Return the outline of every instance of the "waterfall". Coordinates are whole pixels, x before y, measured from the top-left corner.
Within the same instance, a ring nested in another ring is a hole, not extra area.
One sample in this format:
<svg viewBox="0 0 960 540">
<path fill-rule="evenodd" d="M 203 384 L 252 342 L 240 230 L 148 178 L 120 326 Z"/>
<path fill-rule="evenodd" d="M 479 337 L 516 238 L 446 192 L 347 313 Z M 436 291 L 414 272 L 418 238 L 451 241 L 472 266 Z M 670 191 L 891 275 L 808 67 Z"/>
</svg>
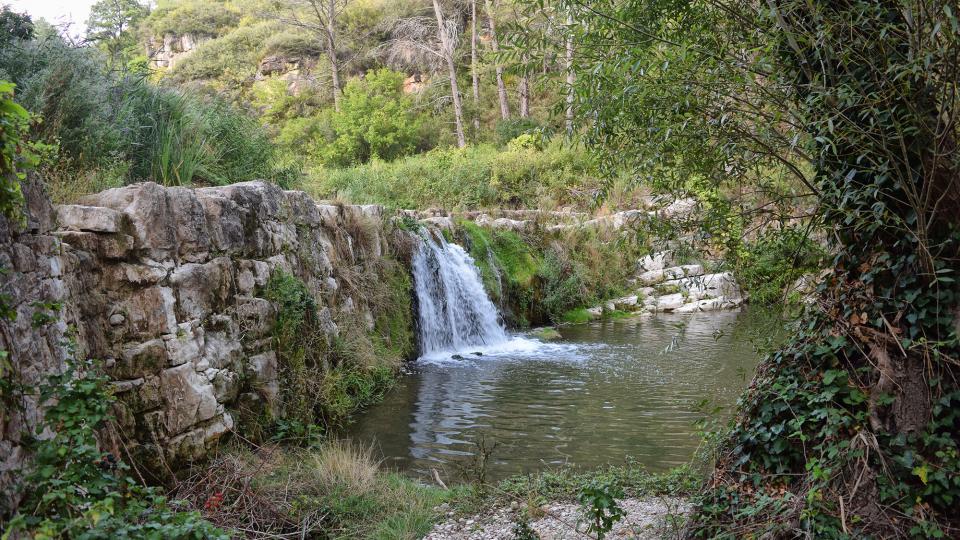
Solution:
<svg viewBox="0 0 960 540">
<path fill-rule="evenodd" d="M 506 342 L 509 338 L 500 322 L 497 310 L 485 292 L 478 270 L 469 254 L 459 245 L 446 242 L 442 236 L 425 230 L 412 259 L 412 269 L 419 310 L 418 320 L 421 355 L 426 356 L 443 352 L 466 351 L 472 347 L 490 346 Z"/>
</svg>

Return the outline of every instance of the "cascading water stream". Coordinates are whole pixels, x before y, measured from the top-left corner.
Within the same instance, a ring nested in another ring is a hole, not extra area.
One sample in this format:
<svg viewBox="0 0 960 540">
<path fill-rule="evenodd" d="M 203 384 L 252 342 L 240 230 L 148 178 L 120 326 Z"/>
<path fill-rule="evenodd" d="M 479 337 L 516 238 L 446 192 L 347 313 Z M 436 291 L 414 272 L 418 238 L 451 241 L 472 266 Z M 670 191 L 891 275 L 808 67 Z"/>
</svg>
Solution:
<svg viewBox="0 0 960 540">
<path fill-rule="evenodd" d="M 440 234 L 424 231 L 412 259 L 412 270 L 419 307 L 418 321 L 421 356 L 425 357 L 457 351 L 466 351 L 470 348 L 489 347 L 507 342 L 510 339 L 500 321 L 497 309 L 487 295 L 473 260 L 460 245 L 446 242 Z"/>
</svg>

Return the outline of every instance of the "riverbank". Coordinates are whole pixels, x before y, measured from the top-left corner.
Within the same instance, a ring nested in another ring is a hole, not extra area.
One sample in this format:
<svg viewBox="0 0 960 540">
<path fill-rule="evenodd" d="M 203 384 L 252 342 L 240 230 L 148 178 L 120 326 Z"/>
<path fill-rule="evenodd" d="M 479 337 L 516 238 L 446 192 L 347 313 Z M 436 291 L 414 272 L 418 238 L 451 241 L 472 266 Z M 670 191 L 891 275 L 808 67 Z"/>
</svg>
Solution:
<svg viewBox="0 0 960 540">
<path fill-rule="evenodd" d="M 686 499 L 698 490 L 702 478 L 692 466 L 678 467 L 665 474 L 651 474 L 634 462 L 588 470 L 562 468 L 515 476 L 496 483 L 472 483 L 448 486 L 438 477 L 432 481 L 419 481 L 386 469 L 373 456 L 370 448 L 341 440 L 306 448 L 277 445 L 254 446 L 240 443 L 225 446 L 219 454 L 180 483 L 173 494 L 183 509 L 195 511 L 223 530 L 249 538 L 320 534 L 332 538 L 396 539 L 404 538 L 457 539 L 517 538 L 517 532 L 529 527 L 543 538 L 579 538 L 586 526 L 584 508 L 576 499 L 584 490 L 597 486 L 619 495 L 616 504 L 626 512 L 611 536 L 640 533 L 659 538 L 679 532 L 690 506 Z"/>
</svg>

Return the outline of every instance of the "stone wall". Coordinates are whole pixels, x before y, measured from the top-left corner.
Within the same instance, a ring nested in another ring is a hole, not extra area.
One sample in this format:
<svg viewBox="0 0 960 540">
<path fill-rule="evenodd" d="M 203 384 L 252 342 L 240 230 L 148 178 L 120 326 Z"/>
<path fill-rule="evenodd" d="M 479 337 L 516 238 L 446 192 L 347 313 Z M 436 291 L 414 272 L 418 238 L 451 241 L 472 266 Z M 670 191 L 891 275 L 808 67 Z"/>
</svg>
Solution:
<svg viewBox="0 0 960 540">
<path fill-rule="evenodd" d="M 109 190 L 85 199 L 82 204 L 54 207 L 34 188 L 29 189 L 30 219 L 26 229 L 16 233 L 4 223 L 0 231 L 0 266 L 11 270 L 2 277 L 2 290 L 17 313 L 15 320 L 0 322 L 0 349 L 7 350 L 14 378 L 35 389 L 48 373 L 62 369 L 72 335 L 77 357 L 102 359 L 118 399 L 116 415 L 122 454 L 156 472 L 175 470 L 202 456 L 235 425 L 237 408 L 256 409 L 268 406 L 278 394 L 278 366 L 271 335 L 276 309 L 261 293 L 273 270 L 282 269 L 299 277 L 316 296 L 327 333 L 338 332 L 330 311 L 354 309 L 373 324 L 369 305 L 340 286 L 340 275 L 376 261 L 389 250 L 381 207 L 320 205 L 301 192 L 283 191 L 268 183 L 253 182 L 214 188 L 165 188 L 150 182 Z M 14 407 L 3 407 L 0 437 L 0 489 L 8 488 L 24 465 L 23 435 L 40 422 L 37 398 L 28 391 Z M 34 314 L 46 310 L 58 316 L 54 323 L 34 325 Z"/>
</svg>

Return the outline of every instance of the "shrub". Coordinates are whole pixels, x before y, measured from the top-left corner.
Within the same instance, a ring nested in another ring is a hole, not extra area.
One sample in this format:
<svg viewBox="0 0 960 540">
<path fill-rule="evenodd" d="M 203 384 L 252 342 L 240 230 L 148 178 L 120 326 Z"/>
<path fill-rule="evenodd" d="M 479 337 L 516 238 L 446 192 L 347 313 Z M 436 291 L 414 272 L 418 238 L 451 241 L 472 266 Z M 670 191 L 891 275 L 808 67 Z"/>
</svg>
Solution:
<svg viewBox="0 0 960 540">
<path fill-rule="evenodd" d="M 268 21 L 238 28 L 217 39 L 201 43 L 191 54 L 180 61 L 170 70 L 169 75 L 174 81 L 181 82 L 200 80 L 215 80 L 214 86 L 218 89 L 237 89 L 243 81 L 256 74 L 261 57 L 261 52 L 264 42 L 283 28 L 277 23 Z"/>
<path fill-rule="evenodd" d="M 64 373 L 50 377 L 40 390 L 42 401 L 51 404 L 44 413 L 42 425 L 38 427 L 32 469 L 26 478 L 25 499 L 20 507 L 23 512 L 14 516 L 2 537 L 18 537 L 22 534 L 37 538 L 219 538 L 228 537 L 194 512 L 177 512 L 175 504 L 167 500 L 159 489 L 143 487 L 127 475 L 128 467 L 114 455 L 100 450 L 97 433 L 109 420 L 113 397 L 109 389 L 108 380 L 92 362 L 69 362 Z"/>
<path fill-rule="evenodd" d="M 23 197 L 20 184 L 26 175 L 26 170 L 35 167 L 39 161 L 36 144 L 27 142 L 30 114 L 13 100 L 14 84 L 0 80 L 0 215 L 10 219 L 19 218 Z"/>
<path fill-rule="evenodd" d="M 381 69 L 367 74 L 364 78 L 351 79 L 344 88 L 339 111 L 333 112 L 330 118 L 330 126 L 334 137 L 320 146 L 321 161 L 333 165 L 352 165 L 366 162 L 375 158 L 389 161 L 412 152 L 416 145 L 416 138 L 419 128 L 419 118 L 414 114 L 412 101 L 402 90 L 404 75 L 387 69 Z"/>
<path fill-rule="evenodd" d="M 211 183 L 216 184 L 262 178 L 289 184 L 296 181 L 299 170 L 282 163 L 266 133 L 255 121 L 217 99 L 205 99 L 154 86 L 142 80 L 117 77 L 106 70 L 102 53 L 92 48 L 73 48 L 58 35 L 40 27 L 34 40 L 16 42 L 0 50 L 0 72 L 8 74 L 18 86 L 20 100 L 25 108 L 43 119 L 32 126 L 35 140 L 57 143 L 59 150 L 58 160 L 48 160 L 51 175 L 44 175 L 63 181 L 53 190 L 60 196 L 81 195 L 92 190 L 127 182 L 151 179 L 167 184 Z"/>
<path fill-rule="evenodd" d="M 438 148 L 420 155 L 403 157 L 390 163 L 378 161 L 343 169 L 323 169 L 315 171 L 306 188 L 321 197 L 335 195 L 356 203 L 378 203 L 407 208 L 421 208 L 440 206 L 451 209 L 469 209 L 508 205 L 513 206 L 536 207 L 542 204 L 570 204 L 584 207 L 593 204 L 593 194 L 603 183 L 594 176 L 595 167 L 589 155 L 582 148 L 565 146 L 554 141 L 542 150 L 500 151 L 489 145 L 470 146 L 464 149 Z"/>
<path fill-rule="evenodd" d="M 588 531 L 596 534 L 598 540 L 603 540 L 607 534 L 612 530 L 615 523 L 623 518 L 625 513 L 616 500 L 623 497 L 623 491 L 614 484 L 601 481 L 595 481 L 582 488 L 578 496 L 578 501 L 581 505 L 588 525 Z"/>
<path fill-rule="evenodd" d="M 188 34 L 213 35 L 219 35 L 227 29 L 237 25 L 240 20 L 240 13 L 227 2 L 206 0 L 161 0 L 144 23 L 145 30 L 155 36 L 161 36 L 168 33 L 180 36 Z"/>
<path fill-rule="evenodd" d="M 317 57 L 324 51 L 323 46 L 316 36 L 298 29 L 286 29 L 272 35 L 264 42 L 259 54 L 263 57 L 274 55 L 278 55 L 286 57 L 298 56 L 303 57 Z"/>
<path fill-rule="evenodd" d="M 788 227 L 781 229 L 775 229 L 764 232 L 754 242 L 746 244 L 742 253 L 735 261 L 735 272 L 742 287 L 749 295 L 751 303 L 762 304 L 771 304 L 783 301 L 784 290 L 802 276 L 809 273 L 820 271 L 825 263 L 825 251 L 802 228 Z"/>
<path fill-rule="evenodd" d="M 535 120 L 528 118 L 515 118 L 513 119 L 503 120 L 497 121 L 495 129 L 496 141 L 499 146 L 503 146 L 522 135 L 531 135 L 541 127 Z"/>
</svg>

